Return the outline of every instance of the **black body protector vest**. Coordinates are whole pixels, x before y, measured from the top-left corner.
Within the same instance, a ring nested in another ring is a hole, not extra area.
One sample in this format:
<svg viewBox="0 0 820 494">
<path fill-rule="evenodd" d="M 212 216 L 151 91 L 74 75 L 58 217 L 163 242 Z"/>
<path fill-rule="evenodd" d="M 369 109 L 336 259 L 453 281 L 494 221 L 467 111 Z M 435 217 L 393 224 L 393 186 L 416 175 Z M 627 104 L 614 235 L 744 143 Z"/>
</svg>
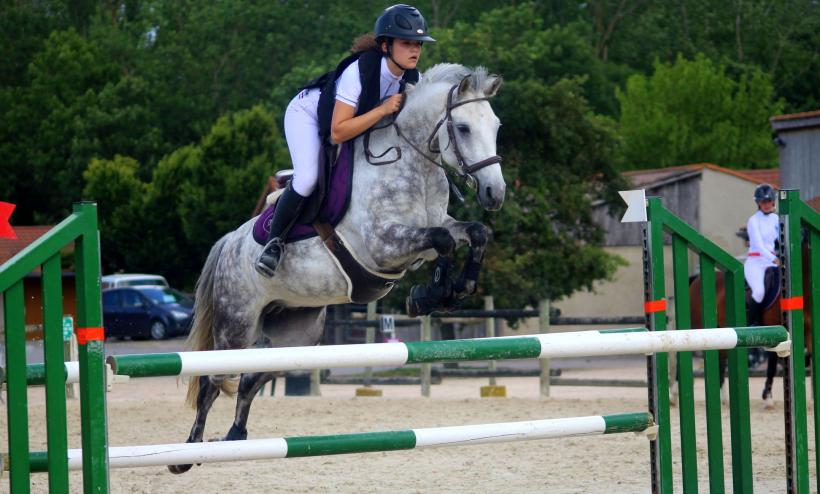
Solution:
<svg viewBox="0 0 820 494">
<path fill-rule="evenodd" d="M 376 49 L 354 53 L 342 60 L 334 70 L 324 74 L 306 85 L 303 89 L 321 88 L 321 93 L 318 105 L 319 132 L 323 143 L 328 145 L 336 92 L 336 81 L 350 64 L 358 60 L 359 64 L 359 75 L 362 88 L 355 117 L 368 112 L 380 104 L 380 76 L 382 53 Z M 401 91 L 406 83 L 416 84 L 419 79 L 419 73 L 415 68 L 405 71 L 400 83 Z"/>
</svg>

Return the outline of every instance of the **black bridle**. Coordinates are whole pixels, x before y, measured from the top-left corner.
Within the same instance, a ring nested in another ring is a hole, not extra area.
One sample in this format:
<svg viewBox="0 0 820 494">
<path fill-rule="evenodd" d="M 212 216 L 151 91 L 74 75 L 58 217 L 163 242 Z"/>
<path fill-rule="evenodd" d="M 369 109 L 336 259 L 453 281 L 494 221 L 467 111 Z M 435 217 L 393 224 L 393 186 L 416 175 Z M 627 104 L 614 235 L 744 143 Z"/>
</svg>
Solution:
<svg viewBox="0 0 820 494">
<path fill-rule="evenodd" d="M 447 102 L 444 114 L 435 126 L 427 141 L 428 153 L 441 155 L 441 150 L 436 140 L 437 134 L 442 125 L 446 124 L 449 142 L 448 146 L 452 144 L 459 168 L 458 175 L 471 187 L 476 188 L 478 180 L 473 174 L 479 170 L 491 165 L 502 162 L 502 158 L 496 155 L 472 164 L 467 163 L 459 146 L 455 134 L 452 116 L 452 110 L 460 106 L 473 102 L 488 101 L 490 97 L 474 98 L 455 102 L 456 89 L 460 86 L 461 82 L 453 85 L 448 92 Z M 388 148 L 385 152 L 377 156 L 372 154 L 369 149 L 369 139 L 370 135 L 368 131 L 364 137 L 364 149 L 368 163 L 379 166 L 393 163 L 401 159 L 401 149 L 396 146 Z M 385 128 L 392 125 L 399 136 L 418 153 L 432 163 L 448 171 L 440 162 L 431 157 L 405 136 L 398 125 L 394 116 L 390 123 L 378 129 Z M 373 160 L 382 157 L 392 149 L 396 149 L 396 159 L 380 161 Z"/>
</svg>

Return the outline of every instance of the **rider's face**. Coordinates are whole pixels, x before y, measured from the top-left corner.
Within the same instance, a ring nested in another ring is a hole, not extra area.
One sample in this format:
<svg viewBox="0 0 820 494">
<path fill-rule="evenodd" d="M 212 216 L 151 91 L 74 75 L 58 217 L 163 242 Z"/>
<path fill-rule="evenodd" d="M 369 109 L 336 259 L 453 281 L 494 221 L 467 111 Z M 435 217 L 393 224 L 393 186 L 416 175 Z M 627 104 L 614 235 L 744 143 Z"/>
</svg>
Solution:
<svg viewBox="0 0 820 494">
<path fill-rule="evenodd" d="M 392 53 L 393 57 L 398 64 L 406 69 L 412 69 L 416 68 L 420 56 L 422 45 L 421 41 L 417 41 L 398 39 L 394 39 L 392 46 Z"/>
<path fill-rule="evenodd" d="M 759 207 L 761 211 L 767 214 L 771 213 L 774 209 L 775 205 L 773 200 L 764 200 L 759 203 Z"/>
</svg>

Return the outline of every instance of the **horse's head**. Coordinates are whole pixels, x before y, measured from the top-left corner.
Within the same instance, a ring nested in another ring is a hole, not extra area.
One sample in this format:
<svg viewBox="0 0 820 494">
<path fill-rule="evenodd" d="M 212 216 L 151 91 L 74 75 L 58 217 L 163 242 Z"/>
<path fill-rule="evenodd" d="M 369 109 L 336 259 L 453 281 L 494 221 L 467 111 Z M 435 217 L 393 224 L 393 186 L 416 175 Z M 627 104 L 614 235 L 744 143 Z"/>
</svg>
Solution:
<svg viewBox="0 0 820 494">
<path fill-rule="evenodd" d="M 487 74 L 486 70 L 480 67 L 449 88 L 447 93 L 444 113 L 431 139 L 436 140 L 444 161 L 476 189 L 479 202 L 485 210 L 499 210 L 504 200 L 506 187 L 500 166 L 501 157 L 496 154 L 496 140 L 500 122 L 494 113 L 488 101 L 493 97 L 501 86 L 502 80 L 499 76 Z"/>
</svg>

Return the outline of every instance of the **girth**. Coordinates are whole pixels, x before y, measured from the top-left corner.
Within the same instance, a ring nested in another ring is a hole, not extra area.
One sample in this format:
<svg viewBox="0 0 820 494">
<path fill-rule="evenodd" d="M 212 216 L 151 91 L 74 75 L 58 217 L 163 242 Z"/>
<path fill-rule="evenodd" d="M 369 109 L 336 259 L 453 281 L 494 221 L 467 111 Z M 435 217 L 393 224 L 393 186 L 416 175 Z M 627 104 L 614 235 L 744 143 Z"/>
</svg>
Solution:
<svg viewBox="0 0 820 494">
<path fill-rule="evenodd" d="M 325 246 L 335 259 L 348 283 L 348 297 L 352 303 L 368 303 L 379 299 L 387 295 L 399 279 L 404 275 L 405 271 L 387 272 L 373 272 L 362 265 L 348 248 L 340 235 L 330 224 L 319 222 L 314 222 L 313 226 L 319 234 Z"/>
</svg>

